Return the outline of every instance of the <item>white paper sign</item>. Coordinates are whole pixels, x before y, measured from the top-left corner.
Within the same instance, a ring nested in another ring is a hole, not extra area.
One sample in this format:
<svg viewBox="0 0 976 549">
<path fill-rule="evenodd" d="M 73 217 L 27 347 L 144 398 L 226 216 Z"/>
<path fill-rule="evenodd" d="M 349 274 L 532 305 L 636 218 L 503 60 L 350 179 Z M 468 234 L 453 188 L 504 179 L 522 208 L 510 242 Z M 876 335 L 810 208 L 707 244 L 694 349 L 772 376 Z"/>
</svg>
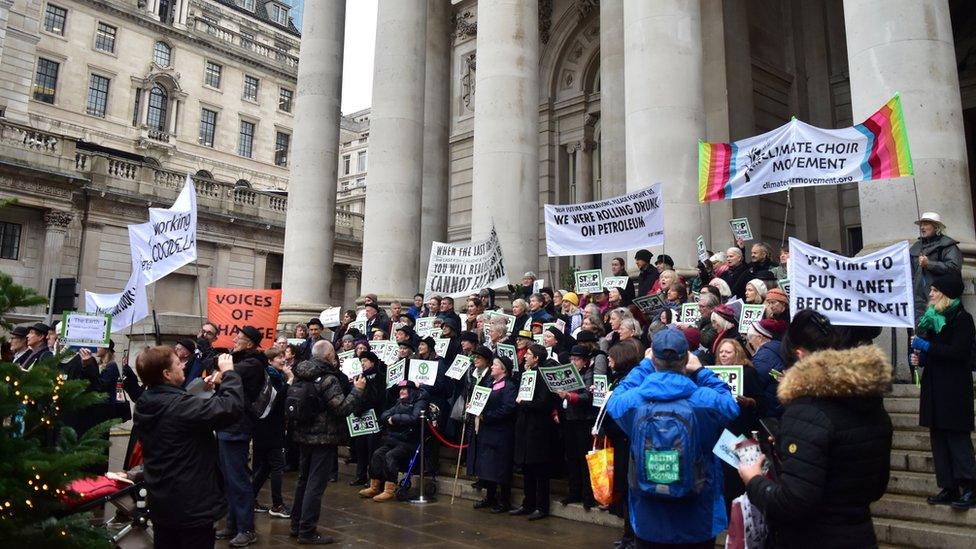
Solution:
<svg viewBox="0 0 976 549">
<path fill-rule="evenodd" d="M 790 257 L 788 268 L 790 279 L 795 285 L 789 293 L 791 315 L 809 307 L 822 313 L 837 325 L 899 327 L 914 327 L 915 316 L 909 247 L 906 240 L 864 256 L 848 258 L 815 247 L 794 238 L 789 238 Z"/>
<path fill-rule="evenodd" d="M 341 307 L 333 307 L 323 310 L 320 314 L 319 319 L 322 323 L 324 327 L 330 328 L 339 326 L 340 324 Z"/>
<path fill-rule="evenodd" d="M 680 316 L 680 321 L 686 324 L 693 325 L 697 324 L 700 319 L 701 312 L 697 303 L 684 303 L 681 305 Z"/>
<path fill-rule="evenodd" d="M 594 388 L 593 392 L 592 405 L 599 408 L 603 406 L 608 398 L 609 388 L 608 375 L 594 375 L 594 380 L 593 382 Z"/>
<path fill-rule="evenodd" d="M 355 357 L 350 357 L 341 361 L 340 369 L 344 375 L 345 374 L 347 378 L 351 379 L 362 374 L 363 368 L 360 359 Z"/>
<path fill-rule="evenodd" d="M 87 313 L 70 311 L 64 311 L 62 318 L 59 336 L 59 342 L 66 346 L 76 346 L 109 347 L 112 319 L 111 315 L 98 313 Z"/>
<path fill-rule="evenodd" d="M 569 392 L 579 390 L 585 388 L 580 374 L 572 364 L 549 366 L 542 366 L 538 368 L 551 392 L 556 393 L 562 391 Z"/>
<path fill-rule="evenodd" d="M 418 336 L 423 337 L 429 336 L 431 332 L 434 328 L 434 323 L 435 317 L 424 317 L 417 319 L 415 325 L 415 332 Z"/>
<path fill-rule="evenodd" d="M 145 286 L 145 277 L 143 271 L 134 267 L 122 292 L 111 294 L 97 294 L 85 291 L 85 311 L 90 313 L 112 314 L 112 332 L 118 332 L 124 329 L 148 316 L 149 312 L 148 299 Z"/>
<path fill-rule="evenodd" d="M 367 337 L 370 335 L 366 333 L 366 319 L 358 319 L 349 324 L 349 329 L 355 329 L 359 331 L 363 336 Z"/>
<path fill-rule="evenodd" d="M 548 204 L 544 205 L 546 234 L 547 256 L 552 257 L 604 253 L 662 245 L 664 241 L 664 219 L 661 193 L 662 183 L 657 183 L 649 187 L 623 196 L 588 203 L 558 205 Z"/>
<path fill-rule="evenodd" d="M 417 386 L 426 385 L 431 386 L 435 383 L 438 371 L 438 361 L 411 359 L 409 365 L 408 380 L 414 382 Z"/>
<path fill-rule="evenodd" d="M 437 242 L 432 243 L 424 294 L 426 299 L 434 295 L 454 297 L 466 296 L 479 293 L 482 289 L 497 288 L 507 285 L 509 281 L 504 264 L 501 245 L 493 226 L 488 240 L 463 245 L 459 245 Z"/>
<path fill-rule="evenodd" d="M 187 264 L 197 260 L 196 230 L 197 226 L 197 209 L 195 188 L 191 177 L 187 175 L 184 187 L 170 208 L 149 208 L 149 222 L 128 226 L 132 261 L 144 271 L 147 285 L 160 279 Z"/>
<path fill-rule="evenodd" d="M 471 400 L 469 404 L 468 413 L 478 416 L 482 413 L 487 403 L 491 393 L 491 388 L 478 385 L 473 390 Z"/>
<path fill-rule="evenodd" d="M 744 240 L 745 241 L 750 241 L 753 237 L 748 218 L 736 218 L 729 221 L 731 229 L 735 238 Z"/>
<path fill-rule="evenodd" d="M 450 338 L 435 338 L 435 348 L 434 350 L 436 355 L 441 358 L 445 358 L 450 342 Z"/>
<path fill-rule="evenodd" d="M 741 309 L 739 319 L 739 332 L 742 334 L 746 334 L 752 325 L 762 320 L 765 308 L 764 304 L 744 304 Z"/>
<path fill-rule="evenodd" d="M 523 373 L 522 372 L 517 402 L 525 402 L 530 401 L 533 399 L 535 387 L 537 379 L 537 370 L 530 370 Z"/>
<path fill-rule="evenodd" d="M 389 388 L 394 386 L 404 379 L 405 371 L 405 359 L 400 359 L 399 361 L 387 367 L 387 373 L 386 386 Z"/>
<path fill-rule="evenodd" d="M 733 396 L 742 396 L 743 386 L 743 366 L 739 365 L 727 366 L 714 365 L 716 366 L 705 366 L 716 373 L 716 375 L 729 385 L 730 390 Z"/>
<path fill-rule="evenodd" d="M 469 369 L 472 361 L 470 357 L 464 355 L 458 354 L 445 374 L 448 377 L 455 380 L 460 380 Z"/>
<path fill-rule="evenodd" d="M 514 365 L 517 361 L 517 353 L 516 349 L 513 345 L 501 343 L 497 345 L 496 354 L 500 357 L 507 357 L 511 360 Z"/>
<path fill-rule="evenodd" d="M 590 293 L 598 293 L 603 290 L 602 277 L 602 272 L 597 268 L 592 270 L 582 270 L 574 272 L 575 282 L 575 289 L 577 294 Z"/>
<path fill-rule="evenodd" d="M 609 277 L 603 277 L 603 287 L 606 289 L 615 288 L 624 289 L 629 281 L 629 277 L 625 276 L 613 276 Z"/>
<path fill-rule="evenodd" d="M 704 237 L 702 235 L 698 235 L 696 242 L 697 252 L 699 260 L 703 263 L 707 262 L 709 258 Z"/>
<path fill-rule="evenodd" d="M 360 416 L 348 415 L 346 419 L 350 437 L 354 437 L 376 433 L 380 431 L 380 426 L 373 409 L 370 409 Z"/>
<path fill-rule="evenodd" d="M 735 447 L 740 441 L 745 440 L 745 436 L 737 436 L 725 429 L 713 449 L 714 454 L 734 468 L 738 469 L 740 461 L 735 451 Z"/>
<path fill-rule="evenodd" d="M 537 293 L 541 292 L 541 291 L 544 286 L 544 279 L 536 279 L 533 283 L 532 287 L 532 291 L 533 293 Z"/>
</svg>

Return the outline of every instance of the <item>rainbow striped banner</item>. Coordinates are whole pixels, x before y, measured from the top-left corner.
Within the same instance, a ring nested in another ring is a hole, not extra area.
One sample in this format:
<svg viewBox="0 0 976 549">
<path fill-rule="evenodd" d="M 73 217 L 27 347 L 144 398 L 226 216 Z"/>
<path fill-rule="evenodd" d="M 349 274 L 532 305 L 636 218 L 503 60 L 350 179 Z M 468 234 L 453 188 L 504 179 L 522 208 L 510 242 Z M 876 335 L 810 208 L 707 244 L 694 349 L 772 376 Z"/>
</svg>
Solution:
<svg viewBox="0 0 976 549">
<path fill-rule="evenodd" d="M 761 135 L 730 143 L 699 142 L 699 202 L 706 202 L 751 196 L 781 191 L 794 187 L 841 184 L 869 180 L 899 178 L 914 174 L 904 118 L 899 95 L 895 96 L 860 125 L 839 129 L 822 129 L 795 119 L 783 126 Z"/>
</svg>

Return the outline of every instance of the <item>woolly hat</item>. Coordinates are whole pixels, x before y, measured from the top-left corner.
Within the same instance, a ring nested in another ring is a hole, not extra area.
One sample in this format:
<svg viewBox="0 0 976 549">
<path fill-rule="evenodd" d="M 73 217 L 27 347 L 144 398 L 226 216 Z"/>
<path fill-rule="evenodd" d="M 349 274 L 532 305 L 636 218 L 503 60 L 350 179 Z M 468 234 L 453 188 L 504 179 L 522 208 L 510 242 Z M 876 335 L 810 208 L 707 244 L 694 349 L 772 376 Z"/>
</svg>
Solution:
<svg viewBox="0 0 976 549">
<path fill-rule="evenodd" d="M 770 301 L 774 301 L 782 303 L 788 305 L 789 301 L 787 294 L 783 290 L 779 288 L 772 288 L 766 293 L 765 300 Z"/>
<path fill-rule="evenodd" d="M 649 263 L 652 261 L 653 255 L 649 251 L 645 249 L 641 249 L 636 252 L 635 256 L 635 260 L 641 260 L 645 261 Z"/>
<path fill-rule="evenodd" d="M 733 323 L 737 324 L 738 320 L 733 309 L 729 305 L 723 304 L 718 306 L 713 310 L 713 314 L 716 314 L 726 320 Z"/>
<path fill-rule="evenodd" d="M 959 298 L 963 294 L 964 288 L 964 283 L 959 273 L 952 271 L 949 273 L 935 277 L 930 285 L 938 290 L 947 297 L 951 299 Z"/>
<path fill-rule="evenodd" d="M 750 280 L 751 281 L 747 282 L 747 286 L 752 286 L 755 291 L 759 294 L 761 301 L 764 300 L 768 292 L 767 286 L 763 281 L 758 278 Z"/>
<path fill-rule="evenodd" d="M 374 366 L 380 364 L 381 360 L 379 358 L 374 352 L 370 351 L 365 351 L 359 355 L 359 360 L 365 359 L 369 360 Z"/>
<path fill-rule="evenodd" d="M 730 288 L 728 284 L 723 279 L 719 278 L 715 278 L 710 281 L 708 285 L 712 286 L 718 289 L 722 297 L 726 298 L 730 297 L 732 293 Z"/>
<path fill-rule="evenodd" d="M 701 344 L 701 334 L 700 330 L 694 327 L 689 326 L 681 330 L 687 341 L 690 350 L 694 350 L 698 349 Z"/>
<path fill-rule="evenodd" d="M 463 342 L 467 341 L 476 344 L 478 343 L 478 337 L 476 333 L 471 331 L 463 331 L 460 335 L 460 341 Z"/>
<path fill-rule="evenodd" d="M 579 298 L 577 294 L 573 292 L 565 292 L 562 297 L 563 301 L 567 301 L 571 303 L 575 306 L 579 306 Z"/>
<path fill-rule="evenodd" d="M 758 334 L 771 339 L 780 339 L 788 327 L 788 324 L 784 321 L 772 319 L 764 319 L 759 322 L 751 325 L 750 329 L 755 331 Z"/>
</svg>

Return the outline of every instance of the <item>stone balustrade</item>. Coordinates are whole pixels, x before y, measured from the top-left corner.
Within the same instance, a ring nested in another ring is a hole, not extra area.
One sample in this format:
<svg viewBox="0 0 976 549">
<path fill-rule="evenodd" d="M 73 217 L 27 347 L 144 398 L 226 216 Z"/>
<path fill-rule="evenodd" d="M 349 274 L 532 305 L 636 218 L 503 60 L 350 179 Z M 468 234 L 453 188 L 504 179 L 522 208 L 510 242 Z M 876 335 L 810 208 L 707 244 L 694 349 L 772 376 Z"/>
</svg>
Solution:
<svg viewBox="0 0 976 549">
<path fill-rule="evenodd" d="M 297 73 L 298 61 L 297 57 L 277 48 L 261 43 L 252 38 L 246 38 L 235 32 L 218 25 L 201 17 L 196 17 L 191 27 L 192 31 L 203 33 L 242 48 L 276 62 L 291 72 Z"/>
</svg>

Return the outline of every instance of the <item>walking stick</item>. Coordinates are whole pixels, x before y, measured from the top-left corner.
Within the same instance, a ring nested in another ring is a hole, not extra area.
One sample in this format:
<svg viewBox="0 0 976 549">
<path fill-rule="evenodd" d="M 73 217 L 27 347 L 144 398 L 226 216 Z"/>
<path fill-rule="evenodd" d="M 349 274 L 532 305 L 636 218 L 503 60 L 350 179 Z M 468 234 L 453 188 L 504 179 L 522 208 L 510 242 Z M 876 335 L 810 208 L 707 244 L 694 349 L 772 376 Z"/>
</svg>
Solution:
<svg viewBox="0 0 976 549">
<path fill-rule="evenodd" d="M 457 458 L 456 464 L 456 468 L 452 490 L 451 506 L 453 505 L 457 492 L 461 457 L 465 436 L 467 421 L 467 412 L 465 412 Z"/>
</svg>

